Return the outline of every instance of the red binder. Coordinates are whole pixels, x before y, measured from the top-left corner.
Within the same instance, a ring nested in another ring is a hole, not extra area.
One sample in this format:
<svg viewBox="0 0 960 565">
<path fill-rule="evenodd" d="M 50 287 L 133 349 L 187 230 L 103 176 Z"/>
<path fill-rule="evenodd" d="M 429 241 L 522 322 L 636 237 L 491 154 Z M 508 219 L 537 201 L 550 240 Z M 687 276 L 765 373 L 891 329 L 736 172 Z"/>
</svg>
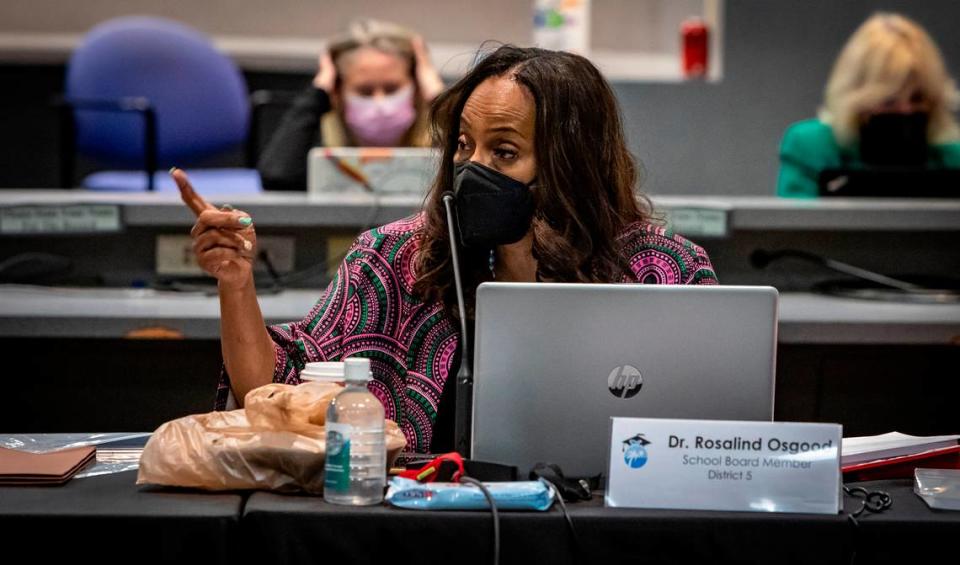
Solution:
<svg viewBox="0 0 960 565">
<path fill-rule="evenodd" d="M 951 445 L 932 449 L 917 453 L 882 459 L 874 460 L 843 466 L 842 471 L 845 482 L 852 482 L 904 478 L 912 478 L 916 468 L 960 469 L 960 445 Z"/>
</svg>

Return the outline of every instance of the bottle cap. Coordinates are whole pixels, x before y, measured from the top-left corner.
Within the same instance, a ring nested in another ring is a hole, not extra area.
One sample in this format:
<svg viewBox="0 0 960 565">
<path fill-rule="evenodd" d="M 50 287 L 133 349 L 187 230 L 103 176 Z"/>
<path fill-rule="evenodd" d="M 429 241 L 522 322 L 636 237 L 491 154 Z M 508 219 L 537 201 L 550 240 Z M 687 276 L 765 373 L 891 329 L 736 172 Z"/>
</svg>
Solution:
<svg viewBox="0 0 960 565">
<path fill-rule="evenodd" d="M 325 382 L 339 382 L 341 383 L 345 381 L 345 364 L 342 362 L 312 362 L 306 364 L 304 368 L 300 373 L 300 377 L 302 381 Z"/>
<path fill-rule="evenodd" d="M 345 380 L 350 383 L 365 383 L 371 380 L 370 367 L 370 361 L 368 358 L 356 357 L 352 357 L 345 360 L 344 364 L 345 368 Z"/>
</svg>

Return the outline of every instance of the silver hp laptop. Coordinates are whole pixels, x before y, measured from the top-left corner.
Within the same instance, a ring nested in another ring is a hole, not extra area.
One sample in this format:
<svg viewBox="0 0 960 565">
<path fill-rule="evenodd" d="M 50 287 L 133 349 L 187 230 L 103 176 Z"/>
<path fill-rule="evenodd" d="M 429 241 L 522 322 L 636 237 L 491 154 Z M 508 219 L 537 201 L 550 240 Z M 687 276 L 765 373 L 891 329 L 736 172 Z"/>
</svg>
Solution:
<svg viewBox="0 0 960 565">
<path fill-rule="evenodd" d="M 311 150 L 308 155 L 308 193 L 348 192 L 388 194 L 409 194 L 422 195 L 426 193 L 438 171 L 439 153 L 429 148 L 383 148 L 319 147 Z"/>
<path fill-rule="evenodd" d="M 538 462 L 557 463 L 568 476 L 589 476 L 606 471 L 610 424 L 612 416 L 739 420 L 772 420 L 778 315 L 778 293 L 773 287 L 525 283 L 484 283 L 478 289 L 477 300 L 472 441 L 472 458 L 516 465 L 523 476 Z"/>
</svg>

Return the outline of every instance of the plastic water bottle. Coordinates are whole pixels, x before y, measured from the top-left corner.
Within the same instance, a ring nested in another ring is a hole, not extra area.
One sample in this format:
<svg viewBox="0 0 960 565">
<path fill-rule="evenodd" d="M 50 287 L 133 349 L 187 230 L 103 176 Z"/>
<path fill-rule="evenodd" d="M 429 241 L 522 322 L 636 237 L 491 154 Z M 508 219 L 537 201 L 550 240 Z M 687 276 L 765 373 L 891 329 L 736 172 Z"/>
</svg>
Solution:
<svg viewBox="0 0 960 565">
<path fill-rule="evenodd" d="M 382 502 L 386 479 L 386 453 L 384 431 L 385 424 L 383 407 L 379 400 L 367 389 L 367 382 L 371 379 L 369 358 L 350 358 L 345 361 L 346 388 L 331 401 L 326 415 L 326 452 L 324 498 L 329 503 L 352 505 L 370 505 Z"/>
</svg>

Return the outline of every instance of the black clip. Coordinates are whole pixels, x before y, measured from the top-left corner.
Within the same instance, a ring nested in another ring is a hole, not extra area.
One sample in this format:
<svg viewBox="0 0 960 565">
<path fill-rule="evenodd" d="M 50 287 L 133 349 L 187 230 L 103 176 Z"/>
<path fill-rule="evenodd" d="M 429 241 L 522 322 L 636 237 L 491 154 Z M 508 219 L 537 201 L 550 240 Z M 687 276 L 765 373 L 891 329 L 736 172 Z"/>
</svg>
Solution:
<svg viewBox="0 0 960 565">
<path fill-rule="evenodd" d="M 851 497 L 859 499 L 863 501 L 859 509 L 851 514 L 854 518 L 858 517 L 865 511 L 873 513 L 880 513 L 888 509 L 892 506 L 892 498 L 888 493 L 881 491 L 868 491 L 864 488 L 860 487 L 848 487 L 844 486 L 844 492 Z"/>
<path fill-rule="evenodd" d="M 529 478 L 532 480 L 543 479 L 551 483 L 557 490 L 564 500 L 569 502 L 590 500 L 592 496 L 589 482 L 584 479 L 576 480 L 566 478 L 559 466 L 555 464 L 541 463 L 537 463 L 529 473 Z"/>
</svg>

